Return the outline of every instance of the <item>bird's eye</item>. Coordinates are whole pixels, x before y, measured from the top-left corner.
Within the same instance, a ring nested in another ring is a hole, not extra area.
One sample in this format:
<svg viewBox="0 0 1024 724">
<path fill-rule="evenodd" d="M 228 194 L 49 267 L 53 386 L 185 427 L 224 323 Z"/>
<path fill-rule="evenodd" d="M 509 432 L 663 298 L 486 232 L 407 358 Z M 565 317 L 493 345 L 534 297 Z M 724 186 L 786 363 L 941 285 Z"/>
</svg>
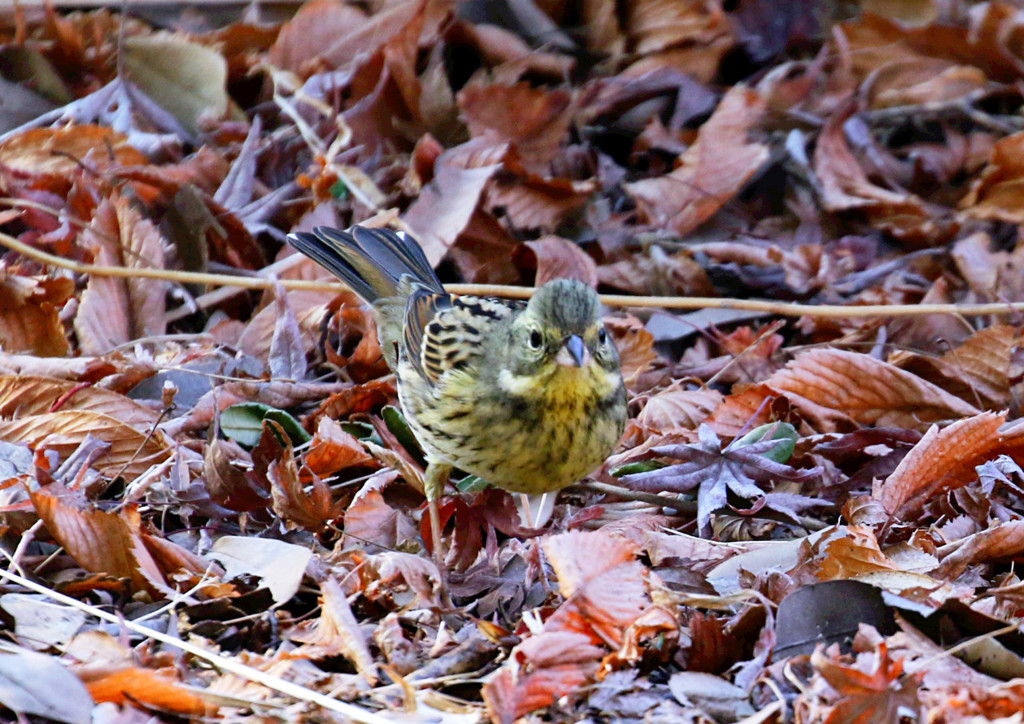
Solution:
<svg viewBox="0 0 1024 724">
<path fill-rule="evenodd" d="M 607 342 L 607 333 L 605 329 L 601 328 L 598 333 L 598 339 L 599 343 L 603 344 Z"/>
<path fill-rule="evenodd" d="M 530 347 L 534 349 L 539 349 L 541 346 L 543 341 L 541 333 L 535 329 L 530 332 L 529 343 Z"/>
</svg>

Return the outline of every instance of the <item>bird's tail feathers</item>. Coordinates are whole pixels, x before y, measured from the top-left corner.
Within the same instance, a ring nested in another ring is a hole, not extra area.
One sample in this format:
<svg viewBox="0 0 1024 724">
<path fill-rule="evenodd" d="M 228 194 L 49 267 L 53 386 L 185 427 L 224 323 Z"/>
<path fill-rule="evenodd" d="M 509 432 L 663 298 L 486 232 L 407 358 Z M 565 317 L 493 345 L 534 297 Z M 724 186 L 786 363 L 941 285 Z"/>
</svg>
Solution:
<svg viewBox="0 0 1024 724">
<path fill-rule="evenodd" d="M 402 285 L 402 278 L 435 292 L 443 293 L 443 288 L 420 247 L 415 241 L 403 233 L 381 228 L 352 227 L 346 231 L 322 226 L 314 229 L 312 233 L 298 232 L 289 235 L 289 241 L 295 248 L 327 269 L 344 281 L 361 297 L 371 304 L 381 298 L 403 296 L 409 293 L 409 287 Z"/>
</svg>

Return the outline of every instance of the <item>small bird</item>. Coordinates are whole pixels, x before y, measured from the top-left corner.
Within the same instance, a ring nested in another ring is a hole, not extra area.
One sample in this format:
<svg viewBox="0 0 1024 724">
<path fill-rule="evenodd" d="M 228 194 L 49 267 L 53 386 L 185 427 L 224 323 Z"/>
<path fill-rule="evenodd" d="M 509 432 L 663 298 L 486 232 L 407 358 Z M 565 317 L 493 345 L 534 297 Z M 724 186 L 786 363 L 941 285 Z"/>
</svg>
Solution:
<svg viewBox="0 0 1024 724">
<path fill-rule="evenodd" d="M 416 241 L 404 233 L 356 226 L 347 231 L 320 226 L 311 233 L 290 233 L 290 244 L 344 281 L 374 309 L 380 342 L 389 366 L 396 374 L 401 407 L 428 460 L 425 483 L 435 558 L 440 552 L 439 500 L 452 468 L 459 468 L 507 491 L 532 495 L 556 491 L 579 480 L 601 464 L 620 440 L 627 414 L 626 395 L 616 349 L 601 320 L 599 299 L 593 289 L 577 280 L 555 279 L 539 287 L 528 302 L 489 297 L 447 294 Z"/>
</svg>

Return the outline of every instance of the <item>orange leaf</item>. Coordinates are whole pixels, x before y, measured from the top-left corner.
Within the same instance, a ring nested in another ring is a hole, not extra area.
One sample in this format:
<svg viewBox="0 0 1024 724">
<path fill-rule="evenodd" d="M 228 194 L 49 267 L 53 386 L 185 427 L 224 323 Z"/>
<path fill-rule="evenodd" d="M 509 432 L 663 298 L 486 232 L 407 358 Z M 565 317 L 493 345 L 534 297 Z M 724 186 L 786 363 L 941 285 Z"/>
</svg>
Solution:
<svg viewBox="0 0 1024 724">
<path fill-rule="evenodd" d="M 587 634 L 596 643 L 604 642 L 617 649 L 621 644 L 623 632 L 649 605 L 643 566 L 635 559 L 636 546 L 628 540 L 600 532 L 569 532 L 544 539 L 542 546 L 558 578 L 560 592 L 567 600 L 546 623 L 545 631 L 572 631 Z"/>
<path fill-rule="evenodd" d="M 41 128 L 24 131 L 8 138 L 0 146 L 0 164 L 34 175 L 49 174 L 63 176 L 79 169 L 82 164 L 93 170 L 98 170 L 115 163 L 122 165 L 146 164 L 147 160 L 144 155 L 129 144 L 127 136 L 106 127 L 91 125 L 71 125 L 54 128 Z"/>
<path fill-rule="evenodd" d="M 774 390 L 784 393 L 805 416 L 815 419 L 819 426 L 826 429 L 845 418 L 864 424 L 885 425 L 918 428 L 932 421 L 977 414 L 977 409 L 933 384 L 891 365 L 864 354 L 835 349 L 815 349 L 802 354 L 768 379 L 766 384 Z"/>
<path fill-rule="evenodd" d="M 627 387 L 634 386 L 640 374 L 646 371 L 658 357 L 653 348 L 653 337 L 640 320 L 631 315 L 606 317 L 604 321 L 606 327 L 611 335 L 620 356 L 621 371 Z"/>
<path fill-rule="evenodd" d="M 167 712 L 183 715 L 203 716 L 212 713 L 213 707 L 206 704 L 203 699 L 192 691 L 178 683 L 149 669 L 134 667 L 111 672 L 86 683 L 86 687 L 96 703 L 108 702 L 125 705 L 137 702 Z"/>
<path fill-rule="evenodd" d="M 993 457 L 1002 441 L 998 431 L 1005 418 L 1005 413 L 984 412 L 973 417 L 961 420 L 943 429 L 932 426 L 903 459 L 891 475 L 874 490 L 873 497 L 879 500 L 890 515 L 900 519 L 911 517 L 938 494 L 964 485 L 976 479 L 975 467 Z"/>
<path fill-rule="evenodd" d="M 73 281 L 68 278 L 51 279 L 18 276 L 6 271 L 0 275 L 0 348 L 12 352 L 21 352 L 50 357 L 65 356 L 70 348 L 59 315 L 61 308 L 74 291 Z"/>
<path fill-rule="evenodd" d="M 484 137 L 496 144 L 511 142 L 524 164 L 542 172 L 567 139 L 573 109 L 571 93 L 563 89 L 548 90 L 523 83 L 508 85 L 497 83 L 486 84 L 473 82 L 464 87 L 457 95 L 459 108 L 473 137 Z"/>
<path fill-rule="evenodd" d="M 354 436 L 344 431 L 334 419 L 323 415 L 320 419 L 316 433 L 313 438 L 304 459 L 305 466 L 319 477 L 327 477 L 347 468 L 359 466 L 377 466 L 373 458 Z"/>
<path fill-rule="evenodd" d="M 52 485 L 29 494 L 35 509 L 49 532 L 66 550 L 68 554 L 85 570 L 130 580 L 134 591 L 153 590 L 146 578 L 162 582 L 162 577 L 127 519 L 117 514 L 88 508 L 73 494 Z M 127 515 L 136 514 L 133 508 L 128 508 Z M 142 573 L 141 566 L 147 567 L 147 574 Z"/>
<path fill-rule="evenodd" d="M 977 219 L 996 220 L 1014 224 L 1024 224 L 1024 133 L 1017 133 L 1001 139 L 993 145 L 991 159 L 981 176 L 973 184 L 970 191 L 960 204 L 966 215 Z"/>
</svg>

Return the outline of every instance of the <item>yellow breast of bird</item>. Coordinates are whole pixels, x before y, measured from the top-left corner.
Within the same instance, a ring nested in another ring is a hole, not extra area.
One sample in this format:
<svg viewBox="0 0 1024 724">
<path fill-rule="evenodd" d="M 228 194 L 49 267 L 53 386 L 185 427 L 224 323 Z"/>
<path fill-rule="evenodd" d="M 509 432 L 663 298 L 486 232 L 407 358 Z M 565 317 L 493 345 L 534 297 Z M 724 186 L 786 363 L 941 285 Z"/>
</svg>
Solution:
<svg viewBox="0 0 1024 724">
<path fill-rule="evenodd" d="M 508 491 L 537 494 L 556 490 L 577 481 L 600 465 L 617 444 L 624 424 L 625 402 L 619 376 L 594 364 L 581 368 L 559 368 L 545 377 L 529 376 L 517 377 L 503 371 L 497 384 L 481 385 L 475 376 L 460 374 L 450 375 L 443 386 L 432 388 L 416 383 L 416 379 L 399 371 L 400 399 L 408 420 L 429 458 L 448 463 Z"/>
</svg>

